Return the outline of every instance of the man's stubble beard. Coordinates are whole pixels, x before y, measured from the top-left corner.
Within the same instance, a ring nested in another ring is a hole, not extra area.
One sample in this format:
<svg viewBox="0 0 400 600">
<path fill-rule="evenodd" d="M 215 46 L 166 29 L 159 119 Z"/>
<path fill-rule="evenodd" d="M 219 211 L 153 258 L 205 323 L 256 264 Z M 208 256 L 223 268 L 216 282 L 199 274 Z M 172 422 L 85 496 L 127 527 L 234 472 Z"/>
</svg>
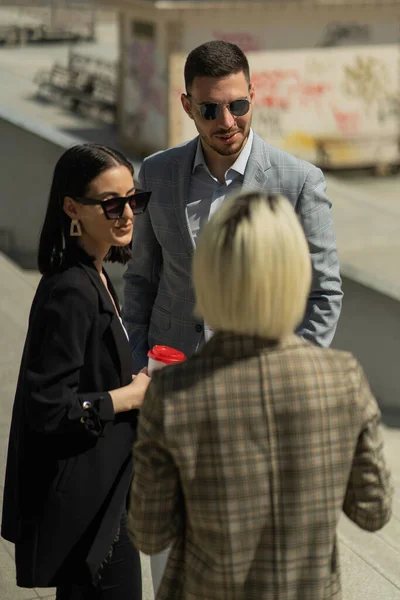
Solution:
<svg viewBox="0 0 400 600">
<path fill-rule="evenodd" d="M 218 154 L 224 156 L 239 155 L 247 141 L 250 133 L 252 119 L 250 119 L 246 133 L 245 137 L 244 137 L 239 149 L 229 148 L 224 149 L 212 143 L 212 138 L 204 138 L 202 134 L 199 132 L 200 137 L 204 143 L 208 146 Z"/>
</svg>

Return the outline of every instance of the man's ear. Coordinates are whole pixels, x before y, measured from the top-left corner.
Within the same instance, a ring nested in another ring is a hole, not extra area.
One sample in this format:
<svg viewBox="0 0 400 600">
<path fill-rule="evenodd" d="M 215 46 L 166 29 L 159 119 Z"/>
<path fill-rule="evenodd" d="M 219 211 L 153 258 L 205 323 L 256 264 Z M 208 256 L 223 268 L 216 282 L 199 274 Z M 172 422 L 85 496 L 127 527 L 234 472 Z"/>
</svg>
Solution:
<svg viewBox="0 0 400 600">
<path fill-rule="evenodd" d="M 192 119 L 193 119 L 193 116 L 191 107 L 191 103 L 189 98 L 186 94 L 182 93 L 181 96 L 181 102 L 184 110 L 188 116 Z"/>
<path fill-rule="evenodd" d="M 78 203 L 68 196 L 66 196 L 65 198 L 64 196 L 63 208 L 65 213 L 72 219 L 79 219 L 79 207 Z"/>
<path fill-rule="evenodd" d="M 252 83 L 250 83 L 249 88 L 249 93 L 251 102 L 254 103 L 255 101 L 255 91 L 254 87 Z"/>
</svg>

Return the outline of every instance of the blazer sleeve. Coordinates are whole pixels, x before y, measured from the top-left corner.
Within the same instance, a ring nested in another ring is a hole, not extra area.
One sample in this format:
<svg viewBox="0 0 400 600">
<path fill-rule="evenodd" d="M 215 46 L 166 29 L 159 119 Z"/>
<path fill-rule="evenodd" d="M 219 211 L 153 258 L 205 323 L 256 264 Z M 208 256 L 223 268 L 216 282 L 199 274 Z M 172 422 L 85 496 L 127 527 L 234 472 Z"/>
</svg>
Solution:
<svg viewBox="0 0 400 600">
<path fill-rule="evenodd" d="M 183 500 L 178 469 L 171 454 L 166 447 L 163 423 L 164 416 L 162 394 L 157 387 L 155 375 L 148 390 L 140 412 L 137 441 L 134 448 L 134 476 L 130 493 L 130 506 L 128 514 L 128 528 L 134 545 L 145 554 L 155 554 L 167 548 L 178 535 L 183 527 Z"/>
<path fill-rule="evenodd" d="M 115 416 L 111 397 L 108 391 L 88 393 L 80 393 L 80 374 L 85 361 L 91 358 L 86 355 L 87 343 L 94 317 L 94 312 L 98 309 L 97 298 L 93 298 L 79 287 L 63 286 L 52 291 L 48 300 L 36 315 L 33 335 L 41 341 L 27 354 L 24 381 L 24 402 L 28 426 L 37 432 L 47 434 L 64 434 L 83 433 L 94 437 L 102 434 L 106 422 L 113 421 Z"/>
<path fill-rule="evenodd" d="M 132 242 L 132 256 L 124 276 L 125 284 L 124 289 L 123 320 L 129 336 L 132 351 L 133 367 L 133 372 L 139 372 L 148 362 L 147 353 L 149 349 L 148 344 L 148 336 L 150 320 L 155 299 L 157 294 L 162 264 L 162 254 L 161 247 L 154 232 L 149 209 L 142 215 L 136 217 Z M 144 162 L 139 173 L 140 188 L 147 189 L 145 170 L 146 161 Z"/>
<path fill-rule="evenodd" d="M 380 411 L 376 401 L 372 394 L 367 380 L 359 364 L 356 375 L 358 380 L 357 399 L 362 408 L 362 427 L 357 442 L 343 506 L 343 510 L 348 517 L 361 528 L 370 531 L 376 531 L 383 527 L 389 520 L 391 516 L 391 511 L 393 490 L 389 471 L 386 465 L 383 449 L 383 440 L 380 425 Z"/>
<path fill-rule="evenodd" d="M 313 167 L 308 173 L 297 204 L 297 211 L 308 241 L 313 269 L 312 284 L 303 321 L 297 331 L 299 335 L 321 346 L 329 346 L 334 336 L 341 310 L 342 300 L 341 280 L 336 241 L 331 212 L 331 203 L 326 195 L 326 185 L 324 177 L 320 169 Z"/>
</svg>

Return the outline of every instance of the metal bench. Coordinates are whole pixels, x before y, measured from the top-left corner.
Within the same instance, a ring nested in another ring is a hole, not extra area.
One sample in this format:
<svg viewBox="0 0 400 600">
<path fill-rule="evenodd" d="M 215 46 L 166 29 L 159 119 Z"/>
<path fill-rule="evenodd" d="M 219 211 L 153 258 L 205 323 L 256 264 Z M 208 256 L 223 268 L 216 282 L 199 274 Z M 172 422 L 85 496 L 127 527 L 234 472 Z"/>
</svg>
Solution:
<svg viewBox="0 0 400 600">
<path fill-rule="evenodd" d="M 66 67 L 56 63 L 50 71 L 40 71 L 35 75 L 34 82 L 38 84 L 37 96 L 58 103 L 72 111 L 97 119 L 111 123 L 115 121 L 116 115 L 116 84 L 108 75 L 98 74 L 92 71 L 79 70 L 75 62 L 72 69 L 70 65 Z"/>
</svg>

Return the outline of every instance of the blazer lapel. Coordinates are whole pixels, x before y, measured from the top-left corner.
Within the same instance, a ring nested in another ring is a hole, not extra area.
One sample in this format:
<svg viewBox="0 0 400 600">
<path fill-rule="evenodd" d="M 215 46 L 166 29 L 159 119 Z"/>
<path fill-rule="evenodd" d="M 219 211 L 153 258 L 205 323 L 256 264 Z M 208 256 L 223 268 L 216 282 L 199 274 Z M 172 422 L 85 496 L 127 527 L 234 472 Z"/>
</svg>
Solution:
<svg viewBox="0 0 400 600">
<path fill-rule="evenodd" d="M 269 176 L 268 171 L 271 167 L 271 163 L 269 157 L 268 147 L 262 139 L 256 134 L 254 134 L 253 143 L 251 151 L 244 175 L 244 179 L 242 187 L 242 191 L 266 191 L 268 188 L 268 184 Z"/>
<path fill-rule="evenodd" d="M 132 361 L 130 345 L 125 332 L 119 319 L 114 310 L 114 312 L 111 318 L 110 326 L 110 330 L 114 339 L 115 345 L 115 351 L 120 372 L 121 382 L 122 386 L 128 384 L 132 378 Z"/>
<path fill-rule="evenodd" d="M 198 141 L 197 137 L 182 147 L 182 154 L 181 159 L 177 163 L 174 172 L 174 206 L 177 220 L 186 248 L 191 256 L 194 252 L 195 246 L 193 238 L 191 233 L 186 210 L 190 187 L 190 183 L 194 159 Z"/>
<path fill-rule="evenodd" d="M 131 380 L 132 370 L 130 345 L 127 338 L 114 307 L 110 297 L 96 269 L 86 264 L 80 264 L 85 271 L 98 292 L 100 301 L 100 309 L 110 315 L 110 330 L 114 344 L 114 355 L 116 363 L 116 369 L 120 376 L 121 382 L 123 385 Z M 106 272 L 103 271 L 106 277 L 109 288 L 119 312 L 118 301 L 115 290 Z"/>
<path fill-rule="evenodd" d="M 117 352 L 121 367 L 121 379 L 123 383 L 131 381 L 132 373 L 132 362 L 131 349 L 127 334 L 122 325 L 120 319 L 121 315 L 118 296 L 114 287 L 109 277 L 107 272 L 103 269 L 104 274 L 107 280 L 109 290 L 113 298 L 118 311 L 118 316 L 111 321 L 111 329 L 115 339 Z M 113 316 L 116 316 L 114 311 Z"/>
</svg>

